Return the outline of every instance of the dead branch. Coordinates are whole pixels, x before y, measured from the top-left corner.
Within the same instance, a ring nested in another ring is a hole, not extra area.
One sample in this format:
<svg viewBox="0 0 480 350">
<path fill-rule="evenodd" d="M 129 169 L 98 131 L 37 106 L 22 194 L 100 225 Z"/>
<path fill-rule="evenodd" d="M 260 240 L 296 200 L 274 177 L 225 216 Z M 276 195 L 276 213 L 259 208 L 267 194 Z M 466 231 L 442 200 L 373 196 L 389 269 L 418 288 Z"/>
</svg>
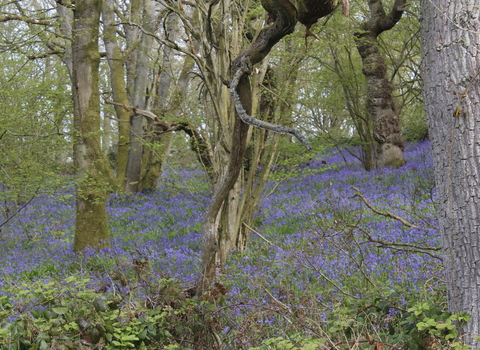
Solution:
<svg viewBox="0 0 480 350">
<path fill-rule="evenodd" d="M 412 228 L 416 228 L 418 229 L 419 227 L 409 222 L 401 217 L 391 213 L 388 211 L 381 211 L 375 208 L 362 194 L 359 189 L 358 189 L 354 186 L 351 187 L 356 191 L 356 196 L 360 197 L 360 198 L 367 206 L 370 209 L 375 213 L 382 216 L 389 217 L 401 222 L 404 225 Z"/>
<path fill-rule="evenodd" d="M 241 102 L 239 94 L 237 92 L 237 88 L 240 79 L 244 74 L 248 74 L 249 70 L 245 67 L 240 67 L 236 72 L 229 85 L 230 86 L 229 90 L 233 100 L 237 113 L 244 123 L 251 125 L 258 128 L 263 129 L 277 133 L 284 134 L 288 134 L 293 136 L 297 138 L 303 146 L 310 150 L 311 146 L 307 139 L 305 137 L 300 131 L 296 129 L 275 124 L 261 120 L 247 114 Z"/>
<path fill-rule="evenodd" d="M 153 113 L 149 111 L 136 108 L 135 106 L 128 106 L 124 104 L 108 100 L 104 98 L 105 103 L 114 105 L 119 106 L 123 108 L 128 111 L 132 111 L 134 116 L 135 115 L 143 116 L 149 119 L 156 125 L 160 125 L 164 131 L 164 132 L 169 131 L 175 131 L 174 126 L 166 122 L 162 121 Z M 120 120 L 110 117 L 107 118 L 123 122 L 123 120 Z"/>
<path fill-rule="evenodd" d="M 441 261 L 443 260 L 441 257 L 431 252 L 434 251 L 439 251 L 442 249 L 439 247 L 426 247 L 415 244 L 408 243 L 404 243 L 386 242 L 386 241 L 373 238 L 368 231 L 356 225 L 348 225 L 349 227 L 357 229 L 363 233 L 366 237 L 368 241 L 372 243 L 376 243 L 378 248 L 385 248 L 394 249 L 398 251 L 427 254 L 432 257 Z"/>
</svg>

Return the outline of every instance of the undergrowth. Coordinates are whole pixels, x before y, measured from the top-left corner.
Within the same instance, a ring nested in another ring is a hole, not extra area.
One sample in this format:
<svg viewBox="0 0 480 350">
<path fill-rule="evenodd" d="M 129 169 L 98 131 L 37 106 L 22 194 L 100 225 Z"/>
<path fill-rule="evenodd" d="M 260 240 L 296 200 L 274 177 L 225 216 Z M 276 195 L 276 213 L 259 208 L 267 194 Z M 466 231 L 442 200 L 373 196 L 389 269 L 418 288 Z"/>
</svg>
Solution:
<svg viewBox="0 0 480 350">
<path fill-rule="evenodd" d="M 435 212 L 435 192 L 431 162 L 428 156 L 428 144 L 416 144 L 406 151 L 407 165 L 396 171 L 385 169 L 367 173 L 356 163 L 343 164 L 343 157 L 334 154 L 310 160 L 295 177 L 276 174 L 267 186 L 263 203 L 257 214 L 248 247 L 231 253 L 225 271 L 219 275 L 209 291 L 199 297 L 194 295 L 194 284 L 199 275 L 201 216 L 208 200 L 208 187 L 200 174 L 197 186 L 194 171 L 178 183 L 167 177 L 159 191 L 135 196 L 112 196 L 108 208 L 112 232 L 111 247 L 98 252 L 87 250 L 81 255 L 72 254 L 74 207 L 72 190 L 68 188 L 48 198 L 40 197 L 3 228 L 0 238 L 4 253 L 0 263 L 0 348 L 9 350 L 36 349 L 372 349 L 465 349 L 458 337 L 458 327 L 468 320 L 468 315 L 448 313 Z"/>
</svg>

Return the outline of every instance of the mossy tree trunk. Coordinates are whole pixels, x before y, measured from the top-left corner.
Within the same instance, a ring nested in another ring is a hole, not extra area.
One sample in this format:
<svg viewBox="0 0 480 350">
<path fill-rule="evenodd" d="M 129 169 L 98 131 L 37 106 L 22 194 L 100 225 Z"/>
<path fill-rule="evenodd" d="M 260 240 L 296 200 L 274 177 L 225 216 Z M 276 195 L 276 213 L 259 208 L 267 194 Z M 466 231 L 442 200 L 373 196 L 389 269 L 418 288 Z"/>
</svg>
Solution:
<svg viewBox="0 0 480 350">
<path fill-rule="evenodd" d="M 72 55 L 73 65 L 72 83 L 74 106 L 74 162 L 77 176 L 76 193 L 76 214 L 74 251 L 80 251 L 87 247 L 103 247 L 108 245 L 109 234 L 106 207 L 106 178 L 108 174 L 105 157 L 101 151 L 100 136 L 99 67 L 100 58 L 98 46 L 99 20 L 102 0 L 78 0 L 75 5 L 73 31 Z"/>
<path fill-rule="evenodd" d="M 173 137 L 173 132 L 162 133 L 162 129 L 151 121 L 147 119 L 146 134 L 143 141 L 143 149 L 142 168 L 138 190 L 143 191 L 155 190 L 162 172 L 165 159 L 169 153 Z M 153 98 L 152 108 L 153 112 L 161 118 L 171 123 L 177 119 L 176 113 L 182 106 L 182 100 L 177 99 L 170 110 L 169 94 L 172 83 L 172 65 L 174 50 L 166 45 L 163 48 L 162 62 L 158 69 L 157 79 L 154 84 L 155 88 L 155 94 Z M 177 25 L 178 19 L 174 13 L 170 13 L 165 20 L 165 33 L 169 40 L 173 42 L 177 41 Z M 189 67 L 191 57 L 186 57 L 184 66 L 189 68 L 186 74 L 180 73 L 179 86 L 183 86 L 182 79 L 187 79 L 193 64 Z M 174 94 L 179 92 L 176 88 Z"/>
<path fill-rule="evenodd" d="M 369 0 L 368 3 L 371 15 L 370 19 L 361 25 L 361 32 L 356 34 L 356 42 L 363 64 L 363 70 L 367 83 L 367 99 L 366 108 L 373 121 L 373 136 L 378 145 L 378 166 L 389 166 L 400 167 L 404 165 L 405 161 L 403 156 L 404 144 L 401 134 L 400 121 L 396 111 L 394 100 L 392 95 L 393 87 L 387 76 L 387 70 L 384 59 L 377 43 L 378 36 L 385 31 L 391 29 L 401 19 L 406 1 L 402 0 L 396 0 L 389 15 L 385 11 L 381 0 Z"/>
<path fill-rule="evenodd" d="M 125 191 L 128 193 L 134 193 L 138 192 L 141 178 L 143 147 L 143 133 L 144 117 L 140 115 L 133 115 L 130 128 L 130 146 L 129 150 L 126 177 L 127 177 Z M 142 31 L 140 43 L 137 50 L 135 71 L 134 90 L 132 101 L 135 107 L 143 110 L 147 109 L 147 91 L 149 68 L 149 50 L 152 44 L 152 36 Z M 155 33 L 155 3 L 151 0 L 143 0 L 143 28 L 147 33 Z"/>
<path fill-rule="evenodd" d="M 102 9 L 103 29 L 103 39 L 105 46 L 107 59 L 110 70 L 110 81 L 112 92 L 114 102 L 120 103 L 125 105 L 129 105 L 129 103 L 125 81 L 125 58 L 124 58 L 117 40 L 117 28 L 113 25 L 115 22 L 114 18 L 115 4 L 114 0 L 104 0 Z M 119 120 L 118 129 L 116 167 L 117 179 L 119 184 L 119 188 L 124 190 L 126 182 L 126 173 L 128 158 L 131 112 L 117 105 L 115 107 L 116 116 Z"/>
</svg>

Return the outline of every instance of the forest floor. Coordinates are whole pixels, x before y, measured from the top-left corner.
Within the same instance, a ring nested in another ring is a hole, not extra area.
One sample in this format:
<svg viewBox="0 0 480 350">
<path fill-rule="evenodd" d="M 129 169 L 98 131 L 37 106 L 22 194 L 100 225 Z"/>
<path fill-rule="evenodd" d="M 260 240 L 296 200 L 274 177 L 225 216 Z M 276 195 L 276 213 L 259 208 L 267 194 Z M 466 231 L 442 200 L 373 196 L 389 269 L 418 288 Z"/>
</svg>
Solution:
<svg viewBox="0 0 480 350">
<path fill-rule="evenodd" d="M 304 164 L 292 173 L 277 168 L 266 187 L 247 248 L 230 254 L 225 273 L 219 276 L 213 289 L 202 298 L 192 298 L 185 292 L 198 278 L 200 263 L 201 219 L 211 194 L 210 187 L 203 173 L 195 170 L 170 169 L 164 176 L 157 191 L 146 194 L 112 196 L 108 202 L 112 247 L 99 251 L 88 250 L 80 255 L 73 254 L 74 194 L 70 187 L 38 196 L 1 230 L 0 237 L 0 344 L 2 349 L 276 349 L 379 348 L 380 344 L 393 348 L 419 349 L 427 343 L 445 346 L 455 337 L 454 317 L 445 311 L 445 291 L 435 208 L 435 190 L 429 142 L 410 144 L 405 153 L 407 164 L 399 169 L 384 168 L 366 172 L 358 161 L 346 152 L 327 152 Z"/>
</svg>

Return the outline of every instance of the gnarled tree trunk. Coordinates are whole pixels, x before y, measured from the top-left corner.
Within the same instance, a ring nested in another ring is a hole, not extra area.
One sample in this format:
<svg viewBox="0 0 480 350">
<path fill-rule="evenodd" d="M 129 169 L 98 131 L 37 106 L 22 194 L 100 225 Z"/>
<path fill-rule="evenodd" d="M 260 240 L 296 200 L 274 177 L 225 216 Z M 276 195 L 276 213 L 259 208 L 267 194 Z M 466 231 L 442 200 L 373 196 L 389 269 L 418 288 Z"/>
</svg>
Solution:
<svg viewBox="0 0 480 350">
<path fill-rule="evenodd" d="M 202 267 L 201 276 L 197 288 L 197 293 L 202 294 L 214 278 L 216 271 L 216 256 L 219 250 L 218 243 L 218 225 L 219 213 L 228 197 L 230 192 L 234 187 L 243 165 L 243 158 L 245 153 L 248 124 L 264 129 L 297 137 L 299 141 L 309 147 L 308 141 L 295 129 L 279 126 L 265 121 L 259 120 L 251 116 L 251 104 L 252 100 L 250 82 L 248 77 L 254 65 L 260 62 L 265 58 L 276 43 L 293 31 L 297 22 L 299 11 L 289 0 L 263 0 L 262 5 L 269 14 L 273 22 L 262 30 L 249 48 L 241 53 L 232 63 L 232 79 L 229 86 L 235 107 L 235 125 L 232 138 L 230 160 L 226 176 L 216 190 L 204 217 L 202 236 Z M 314 17 L 319 13 L 327 14 L 333 11 L 336 1 L 323 1 L 313 2 L 315 8 L 311 8 Z M 301 13 L 304 19 L 308 18 L 308 7 L 303 6 Z M 322 5 L 330 10 L 322 12 L 317 11 Z M 312 6 L 311 2 L 305 0 L 302 4 Z M 299 0 L 295 3 L 299 7 Z"/>
<path fill-rule="evenodd" d="M 396 0 L 391 11 L 388 15 L 384 11 L 382 0 L 368 0 L 371 16 L 369 20 L 361 25 L 361 32 L 356 35 L 357 48 L 362 58 L 363 70 L 367 83 L 367 111 L 373 120 L 373 136 L 378 145 L 378 165 L 400 167 L 406 164 L 403 155 L 404 143 L 401 134 L 400 121 L 396 111 L 392 94 L 393 88 L 392 84 L 386 75 L 387 71 L 385 63 L 377 42 L 378 36 L 383 32 L 392 28 L 401 18 L 406 0 Z"/>
</svg>

